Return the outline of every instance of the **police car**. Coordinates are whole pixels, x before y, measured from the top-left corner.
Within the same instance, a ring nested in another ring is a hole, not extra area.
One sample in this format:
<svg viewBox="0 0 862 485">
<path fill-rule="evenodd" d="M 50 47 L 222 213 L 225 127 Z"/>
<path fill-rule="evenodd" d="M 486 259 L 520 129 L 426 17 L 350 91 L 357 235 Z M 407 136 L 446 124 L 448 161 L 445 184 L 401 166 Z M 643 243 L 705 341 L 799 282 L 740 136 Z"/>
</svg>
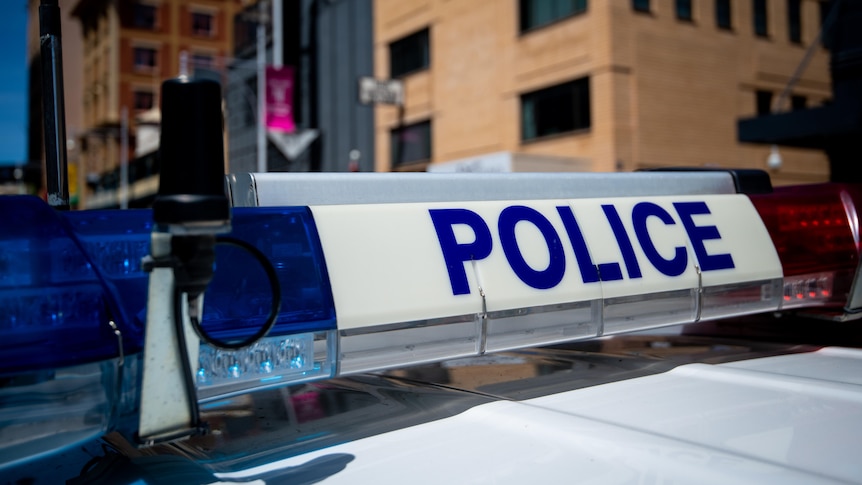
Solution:
<svg viewBox="0 0 862 485">
<path fill-rule="evenodd" d="M 173 290 L 195 260 L 176 239 L 202 236 L 200 221 L 167 232 L 152 210 L 57 212 L 33 197 L 0 197 L 0 334 L 0 477 L 8 483 L 546 483 L 856 483 L 862 481 L 862 464 L 856 457 L 862 438 L 862 333 L 856 320 L 860 306 L 858 185 L 827 184 L 773 189 L 762 171 L 669 171 L 610 174 L 233 174 L 225 182 L 231 206 L 229 238 L 222 224 L 215 245 L 215 271 L 200 297 Z"/>
</svg>

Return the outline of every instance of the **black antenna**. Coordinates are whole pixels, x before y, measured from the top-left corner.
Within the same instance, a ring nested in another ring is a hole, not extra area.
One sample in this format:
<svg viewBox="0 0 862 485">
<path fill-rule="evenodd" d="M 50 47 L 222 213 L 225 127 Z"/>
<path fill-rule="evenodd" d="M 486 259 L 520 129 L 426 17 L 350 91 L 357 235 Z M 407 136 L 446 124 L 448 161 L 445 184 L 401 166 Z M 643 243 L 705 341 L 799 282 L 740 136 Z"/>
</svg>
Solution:
<svg viewBox="0 0 862 485">
<path fill-rule="evenodd" d="M 39 11 L 42 79 L 44 137 L 46 160 L 47 202 L 53 207 L 59 210 L 70 210 L 67 168 L 65 117 L 60 16 L 60 11 L 57 0 L 41 0 Z"/>
</svg>

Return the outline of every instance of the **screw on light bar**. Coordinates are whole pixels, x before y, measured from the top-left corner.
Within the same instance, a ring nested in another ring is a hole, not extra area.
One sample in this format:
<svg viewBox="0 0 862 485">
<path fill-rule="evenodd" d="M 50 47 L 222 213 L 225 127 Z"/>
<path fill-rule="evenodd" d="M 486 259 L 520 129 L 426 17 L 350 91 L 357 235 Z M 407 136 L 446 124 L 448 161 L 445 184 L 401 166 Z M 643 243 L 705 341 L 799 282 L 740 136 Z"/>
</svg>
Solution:
<svg viewBox="0 0 862 485">
<path fill-rule="evenodd" d="M 752 195 L 751 199 L 769 232 L 783 266 L 784 280 L 781 309 L 819 306 L 828 311 L 838 311 L 847 306 L 848 296 L 859 266 L 860 243 L 859 223 L 856 205 L 862 200 L 862 191 L 859 186 L 844 184 L 815 184 L 811 185 L 777 188 L 772 195 Z"/>
</svg>

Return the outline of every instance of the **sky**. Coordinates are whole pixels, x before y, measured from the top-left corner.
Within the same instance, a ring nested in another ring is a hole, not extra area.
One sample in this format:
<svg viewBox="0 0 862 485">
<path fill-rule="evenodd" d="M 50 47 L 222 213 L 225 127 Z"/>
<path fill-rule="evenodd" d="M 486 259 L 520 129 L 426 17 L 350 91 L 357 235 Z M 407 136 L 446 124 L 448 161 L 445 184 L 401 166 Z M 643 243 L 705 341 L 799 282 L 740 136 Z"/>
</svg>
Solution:
<svg viewBox="0 0 862 485">
<path fill-rule="evenodd" d="M 0 90 L 0 165 L 12 165 L 27 162 L 27 76 L 27 0 L 0 0 L 0 19 L 3 19 L 0 31 Z"/>
</svg>

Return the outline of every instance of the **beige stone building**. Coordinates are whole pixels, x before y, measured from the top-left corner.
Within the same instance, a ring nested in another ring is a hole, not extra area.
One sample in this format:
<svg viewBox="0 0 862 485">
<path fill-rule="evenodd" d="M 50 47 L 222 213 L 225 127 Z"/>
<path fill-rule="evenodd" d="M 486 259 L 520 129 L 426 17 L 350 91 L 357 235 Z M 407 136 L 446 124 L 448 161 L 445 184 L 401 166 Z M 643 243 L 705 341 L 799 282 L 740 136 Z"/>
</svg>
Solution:
<svg viewBox="0 0 862 485">
<path fill-rule="evenodd" d="M 829 53 L 816 41 L 828 4 L 814 0 L 377 0 L 375 6 L 375 76 L 380 79 L 398 78 L 404 82 L 404 107 L 380 105 L 376 108 L 376 170 L 443 170 L 446 162 L 459 161 L 455 169 L 472 170 L 490 160 L 508 160 L 508 164 L 492 163 L 484 169 L 543 170 L 621 171 L 670 166 L 768 168 L 776 185 L 825 181 L 829 178 L 827 158 L 821 152 L 781 148 L 781 166 L 767 167 L 768 147 L 737 142 L 737 119 L 800 106 L 816 106 L 830 99 Z M 810 45 L 814 45 L 808 67 L 791 83 Z"/>
<path fill-rule="evenodd" d="M 128 160 L 134 160 L 139 121 L 148 122 L 140 118 L 159 106 L 159 90 L 163 80 L 180 74 L 182 62 L 189 72 L 196 67 L 211 67 L 216 70 L 233 51 L 233 17 L 243 4 L 239 0 L 80 0 L 73 7 L 72 13 L 81 23 L 83 39 L 83 60 L 80 66 L 66 66 L 66 70 L 80 68 L 83 74 L 83 94 L 80 99 L 67 99 L 66 104 L 80 103 L 83 115 L 83 131 L 78 133 L 84 182 L 80 208 L 104 207 L 117 204 L 118 166 L 121 162 L 123 113 L 126 113 L 128 128 Z M 133 198 L 147 194 L 135 194 L 135 179 L 145 179 L 154 164 L 141 163 L 139 167 L 130 166 Z M 151 182 L 149 193 L 156 189 Z"/>
</svg>

